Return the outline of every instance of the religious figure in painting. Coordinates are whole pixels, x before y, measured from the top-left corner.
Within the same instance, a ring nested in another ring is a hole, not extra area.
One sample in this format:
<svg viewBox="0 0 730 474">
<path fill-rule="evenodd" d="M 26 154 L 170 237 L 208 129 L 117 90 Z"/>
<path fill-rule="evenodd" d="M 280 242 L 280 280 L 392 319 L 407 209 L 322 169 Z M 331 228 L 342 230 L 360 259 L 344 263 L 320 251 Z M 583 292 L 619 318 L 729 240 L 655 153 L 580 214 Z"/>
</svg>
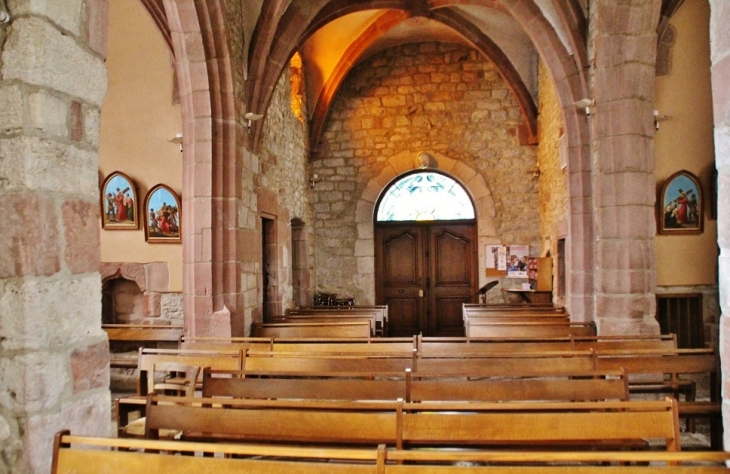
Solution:
<svg viewBox="0 0 730 474">
<path fill-rule="evenodd" d="M 127 209 L 125 202 L 124 193 L 128 191 L 128 187 L 123 191 L 117 188 L 117 192 L 114 198 L 116 204 L 117 210 L 116 219 L 118 222 L 122 222 L 128 220 L 128 216 Z"/>
<path fill-rule="evenodd" d="M 678 223 L 685 225 L 689 223 L 689 214 L 688 210 L 689 206 L 689 198 L 688 200 L 685 190 L 684 192 L 680 187 L 679 192 L 679 196 L 676 201 L 677 203 L 677 210 L 676 214 Z"/>
</svg>

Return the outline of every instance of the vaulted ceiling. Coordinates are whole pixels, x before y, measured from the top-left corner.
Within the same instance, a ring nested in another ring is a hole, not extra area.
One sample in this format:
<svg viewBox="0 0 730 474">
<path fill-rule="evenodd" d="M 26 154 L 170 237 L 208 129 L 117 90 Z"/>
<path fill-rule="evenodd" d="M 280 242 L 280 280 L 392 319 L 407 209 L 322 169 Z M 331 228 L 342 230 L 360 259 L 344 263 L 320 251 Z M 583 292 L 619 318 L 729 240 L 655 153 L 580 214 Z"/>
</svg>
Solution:
<svg viewBox="0 0 730 474">
<path fill-rule="evenodd" d="M 279 78 L 295 52 L 301 52 L 305 68 L 311 145 L 315 148 L 324 127 L 329 109 L 340 85 L 355 65 L 385 49 L 397 45 L 429 41 L 462 43 L 474 48 L 492 60 L 514 94 L 524 116 L 523 139 L 533 143 L 537 136 L 537 65 L 539 56 L 551 55 L 553 61 L 571 62 L 569 68 L 581 75 L 587 67 L 587 16 L 588 0 L 243 0 L 242 24 L 246 58 L 246 111 L 265 114 Z M 661 35 L 668 20 L 685 0 L 662 0 L 662 17 L 656 31 Z M 163 0 L 142 0 L 160 25 L 164 23 Z M 259 143 L 263 120 L 252 125 L 254 148 Z M 579 79 L 585 87 L 585 77 Z"/>
</svg>

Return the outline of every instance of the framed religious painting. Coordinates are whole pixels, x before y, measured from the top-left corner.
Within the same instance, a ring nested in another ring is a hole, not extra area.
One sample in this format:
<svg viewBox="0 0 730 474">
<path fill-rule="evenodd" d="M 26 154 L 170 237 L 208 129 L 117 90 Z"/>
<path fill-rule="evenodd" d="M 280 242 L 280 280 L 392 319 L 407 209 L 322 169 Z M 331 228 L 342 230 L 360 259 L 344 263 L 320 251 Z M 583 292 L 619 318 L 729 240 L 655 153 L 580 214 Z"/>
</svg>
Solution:
<svg viewBox="0 0 730 474">
<path fill-rule="evenodd" d="M 699 179 L 692 172 L 681 170 L 668 178 L 663 184 L 658 201 L 658 233 L 663 234 L 699 234 L 703 232 L 704 226 L 704 203 L 705 199 Z"/>
<path fill-rule="evenodd" d="M 145 238 L 148 243 L 182 243 L 181 232 L 182 227 L 180 198 L 169 186 L 162 184 L 157 184 L 149 190 L 145 198 L 144 204 Z"/>
<path fill-rule="evenodd" d="M 106 230 L 135 230 L 139 228 L 140 222 L 138 212 L 139 208 L 138 203 L 137 189 L 135 184 L 128 176 L 121 172 L 117 171 L 108 175 L 103 181 L 100 189 L 102 224 L 102 228 Z"/>
</svg>

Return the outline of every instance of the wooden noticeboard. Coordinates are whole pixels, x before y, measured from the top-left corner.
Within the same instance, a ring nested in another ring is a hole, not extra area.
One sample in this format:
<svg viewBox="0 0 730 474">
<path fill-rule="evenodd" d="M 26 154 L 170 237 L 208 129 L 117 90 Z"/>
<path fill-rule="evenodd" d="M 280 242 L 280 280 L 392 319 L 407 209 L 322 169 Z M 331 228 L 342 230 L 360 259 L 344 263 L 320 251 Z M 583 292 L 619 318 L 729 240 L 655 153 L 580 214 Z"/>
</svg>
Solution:
<svg viewBox="0 0 730 474">
<path fill-rule="evenodd" d="M 537 276 L 535 290 L 538 291 L 552 291 L 552 267 L 553 263 L 551 257 L 537 257 Z"/>
</svg>

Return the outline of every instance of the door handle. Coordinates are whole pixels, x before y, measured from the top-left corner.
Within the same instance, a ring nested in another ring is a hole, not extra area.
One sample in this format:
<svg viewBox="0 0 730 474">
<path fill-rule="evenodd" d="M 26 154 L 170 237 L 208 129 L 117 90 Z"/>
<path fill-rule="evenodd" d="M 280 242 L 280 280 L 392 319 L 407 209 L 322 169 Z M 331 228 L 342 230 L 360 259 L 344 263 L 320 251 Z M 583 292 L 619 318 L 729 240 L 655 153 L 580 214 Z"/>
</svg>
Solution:
<svg viewBox="0 0 730 474">
<path fill-rule="evenodd" d="M 418 295 L 419 297 L 423 297 L 424 295 L 424 291 L 421 289 L 419 289 Z"/>
</svg>

